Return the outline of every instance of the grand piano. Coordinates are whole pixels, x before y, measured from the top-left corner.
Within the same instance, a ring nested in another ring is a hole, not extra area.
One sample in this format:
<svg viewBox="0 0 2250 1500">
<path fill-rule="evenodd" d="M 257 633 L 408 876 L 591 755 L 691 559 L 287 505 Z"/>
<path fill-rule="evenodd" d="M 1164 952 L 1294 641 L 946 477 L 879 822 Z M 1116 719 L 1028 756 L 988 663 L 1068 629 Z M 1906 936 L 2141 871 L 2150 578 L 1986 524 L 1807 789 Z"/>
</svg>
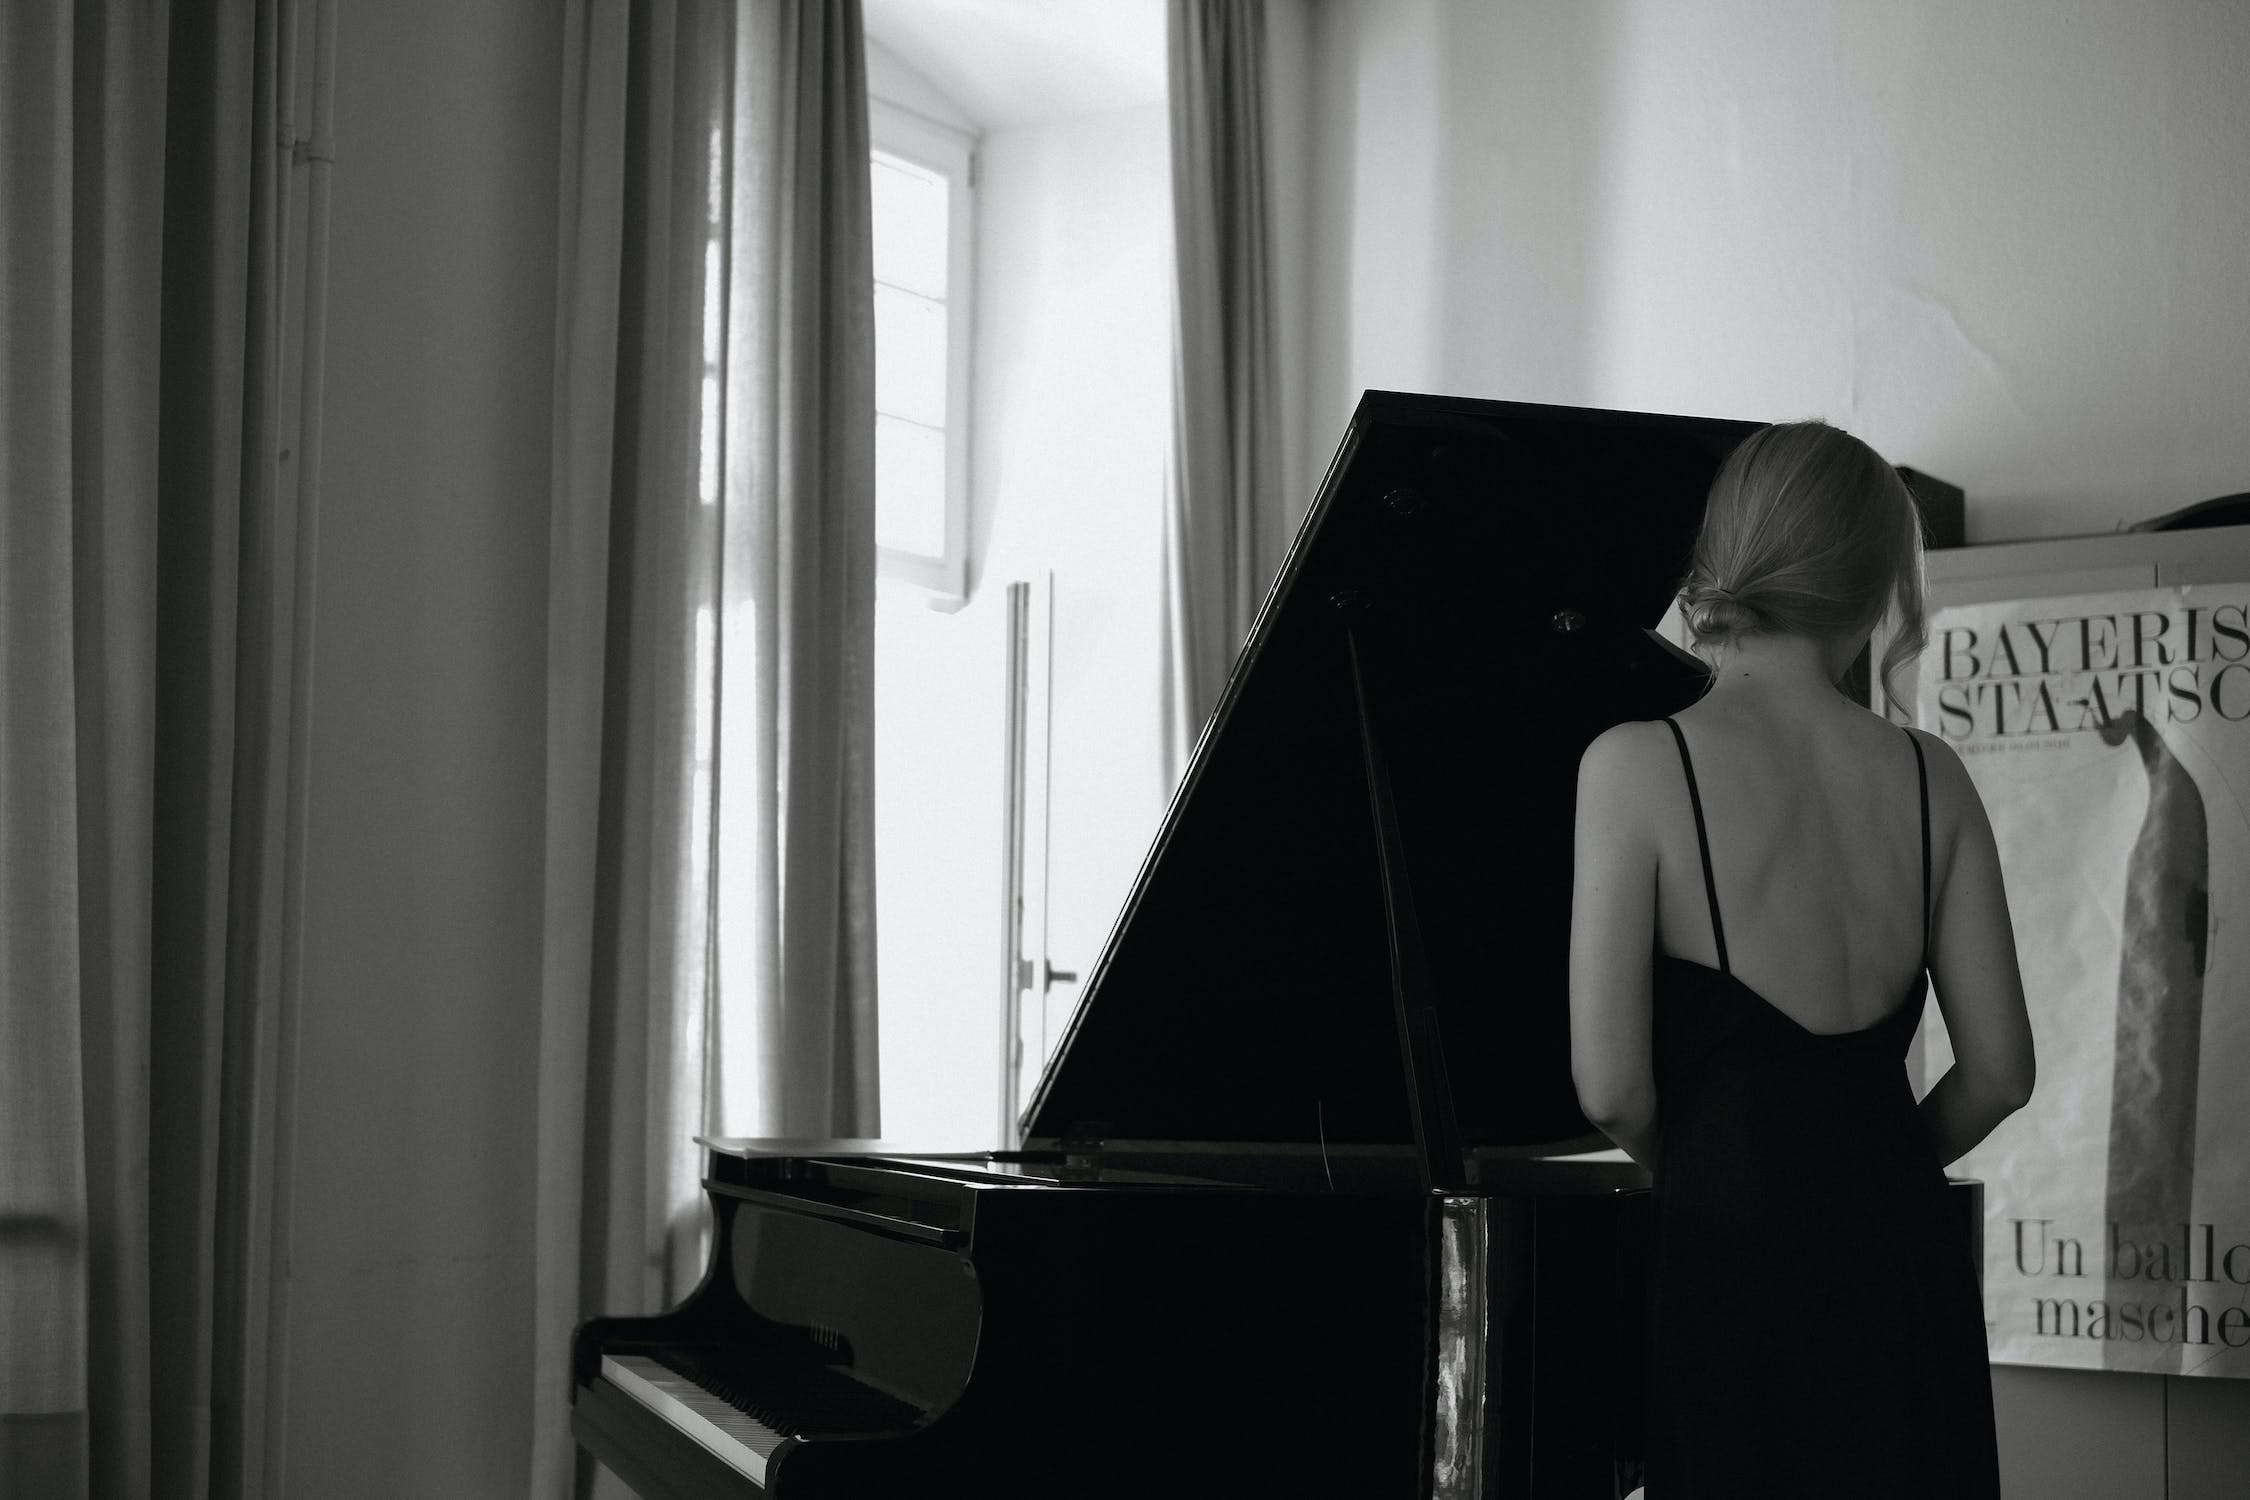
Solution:
<svg viewBox="0 0 2250 1500">
<path fill-rule="evenodd" d="M 1352 1494 L 1539 1500 L 1625 1496 L 1641 1479 L 1646 1173 L 1613 1152 L 1577 1109 L 1569 1067 L 1566 989 L 1575 763 L 1603 727 L 1676 712 L 1700 692 L 1703 667 L 1657 635 L 1718 463 L 1752 423 L 1370 392 L 1361 402 L 1024 1119 L 1024 1150 L 921 1156 L 858 1143 L 707 1141 L 713 1253 L 700 1288 L 668 1314 L 591 1319 L 574 1339 L 573 1428 L 581 1444 L 649 1500 L 885 1495 Z M 1966 1233 L 1982 1229 L 1976 1184 L 1959 1184 Z"/>
</svg>

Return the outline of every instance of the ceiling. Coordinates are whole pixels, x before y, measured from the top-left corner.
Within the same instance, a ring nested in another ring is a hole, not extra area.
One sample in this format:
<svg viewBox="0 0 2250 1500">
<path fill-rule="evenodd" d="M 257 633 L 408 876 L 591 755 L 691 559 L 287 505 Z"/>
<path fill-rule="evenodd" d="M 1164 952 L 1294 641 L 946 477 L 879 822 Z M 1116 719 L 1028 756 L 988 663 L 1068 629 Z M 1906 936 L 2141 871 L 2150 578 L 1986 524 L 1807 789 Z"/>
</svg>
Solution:
<svg viewBox="0 0 2250 1500">
<path fill-rule="evenodd" d="M 1167 95 L 1163 0 L 862 0 L 866 34 L 923 75 L 984 129 L 999 129 L 1161 103 Z"/>
</svg>

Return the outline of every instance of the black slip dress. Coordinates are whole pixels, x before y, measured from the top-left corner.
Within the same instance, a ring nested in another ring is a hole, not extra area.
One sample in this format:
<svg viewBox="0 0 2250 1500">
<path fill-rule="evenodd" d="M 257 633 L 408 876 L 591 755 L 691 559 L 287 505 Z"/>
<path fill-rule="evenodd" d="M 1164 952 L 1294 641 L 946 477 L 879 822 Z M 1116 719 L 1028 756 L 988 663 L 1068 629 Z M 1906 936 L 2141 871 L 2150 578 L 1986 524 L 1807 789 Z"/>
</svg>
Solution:
<svg viewBox="0 0 2250 1500">
<path fill-rule="evenodd" d="M 1695 815 L 1718 968 L 1658 953 L 1653 974 L 1654 1071 L 1658 1093 L 1659 1160 L 1652 1187 L 1648 1500 L 1947 1500 L 2000 1495 L 1990 1380 L 1976 1265 L 1903 1064 L 1927 995 L 1930 857 L 1927 773 L 1918 741 L 1923 851 L 1923 964 L 1907 995 L 1886 1018 L 1857 1031 L 1811 1032 L 1731 974 L 1694 768 L 1682 729 L 1671 718 Z"/>
</svg>

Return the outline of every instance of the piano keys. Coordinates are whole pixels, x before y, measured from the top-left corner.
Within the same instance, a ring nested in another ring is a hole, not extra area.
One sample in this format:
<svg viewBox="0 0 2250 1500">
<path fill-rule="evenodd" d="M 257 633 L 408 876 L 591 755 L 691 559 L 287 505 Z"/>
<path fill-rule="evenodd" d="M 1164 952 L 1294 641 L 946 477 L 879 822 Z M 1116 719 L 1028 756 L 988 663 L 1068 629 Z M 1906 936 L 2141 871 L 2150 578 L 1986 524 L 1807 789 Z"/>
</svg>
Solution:
<svg viewBox="0 0 2250 1500">
<path fill-rule="evenodd" d="M 660 1350 L 658 1357 L 624 1353 L 601 1355 L 598 1376 L 667 1422 L 756 1485 L 765 1485 L 768 1463 L 778 1446 L 793 1434 L 795 1424 L 781 1417 L 789 1431 L 771 1426 L 754 1414 L 759 1402 L 722 1377 L 702 1369 L 692 1356 L 684 1363 L 672 1351 Z"/>
<path fill-rule="evenodd" d="M 1611 723 L 1674 713 L 1699 693 L 1703 666 L 1656 636 L 1718 463 L 1752 424 L 1370 392 L 1361 404 L 1026 1115 L 1022 1152 L 924 1156 L 875 1143 L 706 1141 L 714 1252 L 700 1288 L 668 1314 L 589 1320 L 574 1340 L 573 1427 L 582 1444 L 649 1500 L 865 1495 L 1410 1494 L 1453 1500 L 1617 1500 L 1640 1483 L 1646 1181 L 1579 1114 L 1568 1069 L 1567 944 L 1575 765 L 1584 745 Z M 1960 1185 L 1967 1228 L 1982 1227 L 1975 1184 Z"/>
</svg>

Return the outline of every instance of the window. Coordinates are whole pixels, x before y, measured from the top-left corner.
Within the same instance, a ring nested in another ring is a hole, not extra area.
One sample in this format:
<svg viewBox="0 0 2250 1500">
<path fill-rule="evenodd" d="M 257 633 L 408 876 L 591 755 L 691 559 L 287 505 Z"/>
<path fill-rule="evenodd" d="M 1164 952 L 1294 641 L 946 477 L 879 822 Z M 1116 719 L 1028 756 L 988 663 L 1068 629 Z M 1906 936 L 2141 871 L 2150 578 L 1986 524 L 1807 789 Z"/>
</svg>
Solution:
<svg viewBox="0 0 2250 1500">
<path fill-rule="evenodd" d="M 968 413 L 973 141 L 963 132 L 882 100 L 870 100 L 871 175 L 876 351 L 876 531 L 880 578 L 926 589 L 936 607 L 956 608 L 967 600 Z"/>
</svg>

